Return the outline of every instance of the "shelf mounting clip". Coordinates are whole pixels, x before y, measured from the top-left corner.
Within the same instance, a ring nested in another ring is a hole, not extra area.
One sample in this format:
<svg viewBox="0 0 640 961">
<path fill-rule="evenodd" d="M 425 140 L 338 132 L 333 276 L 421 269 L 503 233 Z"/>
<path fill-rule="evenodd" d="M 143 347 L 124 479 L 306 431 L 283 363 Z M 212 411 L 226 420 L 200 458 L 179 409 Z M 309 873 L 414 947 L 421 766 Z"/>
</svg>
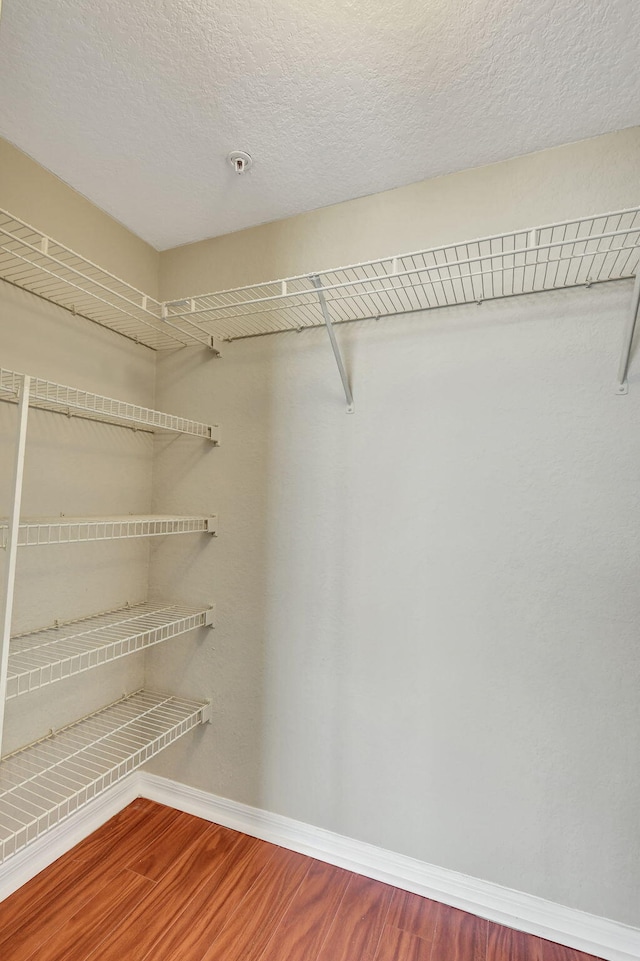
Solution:
<svg viewBox="0 0 640 961">
<path fill-rule="evenodd" d="M 617 392 L 619 394 L 628 394 L 628 384 L 627 379 L 631 358 L 631 353 L 634 337 L 635 330 L 640 312 L 640 264 L 635 279 L 631 306 L 624 332 L 623 347 L 619 366 Z"/>
<path fill-rule="evenodd" d="M 322 282 L 319 275 L 311 275 L 310 280 L 316 288 L 323 317 L 341 379 L 347 404 L 347 413 L 354 413 L 354 403 L 353 396 L 347 373 L 333 327 L 323 288 Z"/>
</svg>

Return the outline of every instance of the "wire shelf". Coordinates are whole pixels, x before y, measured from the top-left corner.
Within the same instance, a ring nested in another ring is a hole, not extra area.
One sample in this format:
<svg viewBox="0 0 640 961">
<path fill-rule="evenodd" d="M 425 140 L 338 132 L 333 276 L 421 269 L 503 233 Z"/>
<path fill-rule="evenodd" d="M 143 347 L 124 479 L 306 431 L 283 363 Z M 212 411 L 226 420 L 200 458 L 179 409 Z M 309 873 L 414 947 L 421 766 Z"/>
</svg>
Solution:
<svg viewBox="0 0 640 961">
<path fill-rule="evenodd" d="M 136 405 L 34 377 L 31 380 L 29 402 L 30 407 L 52 411 L 64 414 L 150 432 L 177 432 L 209 439 L 217 446 L 220 441 L 220 428 L 216 425 L 209 425 L 185 418 Z M 0 400 L 18 403 L 24 375 L 17 372 L 0 368 Z"/>
<path fill-rule="evenodd" d="M 32 518 L 19 523 L 18 547 L 86 542 L 204 532 L 212 534 L 216 532 L 216 515 L 188 516 L 154 515 L 136 516 L 127 515 L 114 517 L 46 518 Z M 0 522 L 0 546 L 7 548 L 8 521 L 4 517 Z"/>
<path fill-rule="evenodd" d="M 189 317 L 221 341 L 324 326 L 318 295 L 319 280 L 334 323 L 342 323 L 518 295 L 629 278 L 637 273 L 640 256 L 640 207 L 530 229 L 517 231 L 267 283 L 206 294 L 166 304 L 168 318 L 179 324 Z"/>
<path fill-rule="evenodd" d="M 156 605 L 144 603 L 81 619 L 71 623 L 17 636 L 11 639 L 8 664 L 7 699 L 19 696 L 176 637 L 198 627 L 211 626 L 213 622 L 213 608 L 178 605 Z"/>
<path fill-rule="evenodd" d="M 5 860 L 65 819 L 196 726 L 208 720 L 209 704 L 167 695 L 138 691 L 63 729 L 38 742 L 9 755 L 0 762 L 0 860 Z"/>
<path fill-rule="evenodd" d="M 186 345 L 203 345 L 211 348 L 211 337 L 188 317 L 184 322 L 165 319 L 161 303 L 4 210 L 0 210 L 0 278 L 155 350 L 170 349 Z"/>
</svg>

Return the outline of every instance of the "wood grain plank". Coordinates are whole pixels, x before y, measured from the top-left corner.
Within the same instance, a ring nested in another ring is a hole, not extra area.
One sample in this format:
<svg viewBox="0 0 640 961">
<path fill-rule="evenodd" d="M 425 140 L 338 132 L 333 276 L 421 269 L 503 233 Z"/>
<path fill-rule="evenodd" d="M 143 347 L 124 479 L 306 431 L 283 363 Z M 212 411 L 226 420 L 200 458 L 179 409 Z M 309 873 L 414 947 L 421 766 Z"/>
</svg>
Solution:
<svg viewBox="0 0 640 961">
<path fill-rule="evenodd" d="M 273 936 L 259 957 L 259 961 L 310 961 L 314 961 L 327 935 L 351 877 L 350 873 L 339 868 L 314 860 L 275 931 Z"/>
<path fill-rule="evenodd" d="M 541 940 L 533 936 L 493 923 L 489 923 L 488 928 L 487 951 L 487 961 L 541 961 Z"/>
<path fill-rule="evenodd" d="M 202 961 L 255 961 L 261 954 L 277 928 L 289 904 L 295 895 L 310 867 L 310 859 L 296 852 L 277 847 L 264 870 L 260 874 L 247 894 L 233 913 L 210 948 L 204 953 Z"/>
<path fill-rule="evenodd" d="M 161 808 L 148 816 L 143 825 L 138 825 L 124 848 L 122 844 L 116 844 L 96 862 L 70 861 L 62 858 L 60 864 L 42 872 L 0 905 L 0 953 L 3 959 L 27 957 L 36 946 L 44 942 L 103 887 L 109 884 L 122 868 L 122 853 L 139 855 L 170 828 L 177 813 L 169 808 Z"/>
<path fill-rule="evenodd" d="M 100 863 L 87 865 L 83 862 L 76 862 L 78 870 L 72 875 L 67 875 L 61 887 L 51 892 L 51 897 L 42 899 L 35 910 L 28 912 L 20 925 L 8 930 L 3 928 L 0 935 L 3 939 L 0 948 L 1 961 L 25 961 L 35 953 L 37 949 L 61 929 L 76 912 L 98 895 L 104 888 L 113 883 L 120 870 L 118 866 L 103 867 Z"/>
<path fill-rule="evenodd" d="M 213 825 L 213 830 L 205 834 L 197 848 L 186 853 L 165 875 L 146 899 L 130 914 L 126 925 L 109 935 L 100 946 L 90 957 L 102 961 L 142 960 L 158 941 L 164 946 L 174 930 L 182 930 L 180 919 L 202 887 L 206 887 L 211 878 L 225 876 L 227 859 L 237 845 L 245 844 L 243 836 L 235 832 Z M 166 957 L 168 953 L 164 949 L 161 957 Z"/>
<path fill-rule="evenodd" d="M 179 812 L 179 816 L 157 842 L 150 845 L 142 856 L 131 859 L 122 860 L 123 865 L 133 871 L 153 881 L 159 881 L 183 854 L 201 841 L 206 833 L 216 827 L 211 822 Z"/>
<path fill-rule="evenodd" d="M 397 928 L 427 941 L 432 941 L 435 934 L 436 922 L 440 906 L 438 902 L 431 900 L 401 889 L 394 889 L 388 914 L 386 924 Z"/>
<path fill-rule="evenodd" d="M 199 961 L 221 931 L 277 850 L 276 846 L 240 834 L 238 843 L 231 851 L 220 870 L 211 873 L 181 914 L 164 932 L 145 956 L 144 961 Z"/>
<path fill-rule="evenodd" d="M 117 814 L 91 834 L 69 850 L 65 856 L 73 860 L 90 861 L 102 857 L 107 853 L 117 844 L 125 844 L 133 835 L 138 828 L 143 826 L 149 817 L 156 815 L 162 810 L 166 811 L 170 809 L 143 798 L 138 798 L 124 808 Z"/>
<path fill-rule="evenodd" d="M 379 944 L 394 889 L 384 884 L 356 875 L 352 875 L 332 925 L 318 956 L 318 961 L 373 961 Z"/>
<path fill-rule="evenodd" d="M 486 961 L 602 961 L 593 956 L 585 954 L 574 949 L 539 938 L 533 935 L 518 931 L 500 925 L 489 923 Z"/>
<path fill-rule="evenodd" d="M 585 954 L 577 950 L 542 939 L 538 939 L 540 946 L 540 955 L 541 961 L 601 961 L 591 955 Z"/>
<path fill-rule="evenodd" d="M 61 911 L 69 897 L 77 898 L 81 893 L 72 889 L 85 884 L 84 878 L 91 880 L 93 873 L 87 876 L 86 872 L 95 870 L 107 873 L 118 866 L 128 857 L 137 857 L 170 827 L 179 812 L 157 804 L 152 811 L 143 810 L 141 820 L 135 811 L 133 818 L 123 818 L 130 828 L 122 831 L 112 843 L 108 843 L 109 832 L 106 824 L 95 833 L 100 836 L 94 843 L 89 836 L 84 849 L 86 860 L 79 861 L 73 857 L 78 847 L 84 845 L 84 841 L 57 860 L 0 903 L 0 946 L 22 926 L 40 915 L 40 905 L 44 902 L 50 903 L 53 898 L 60 903 Z"/>
<path fill-rule="evenodd" d="M 385 925 L 374 961 L 430 961 L 432 945 L 431 940 L 425 940 L 391 925 Z"/>
<path fill-rule="evenodd" d="M 488 928 L 488 922 L 465 912 L 440 904 L 437 917 L 435 934 L 432 943 L 431 961 L 485 961 L 486 955 Z"/>
<path fill-rule="evenodd" d="M 115 876 L 112 883 L 100 890 L 98 894 L 65 922 L 49 940 L 39 945 L 31 956 L 31 961 L 84 961 L 92 951 L 96 949 L 109 933 L 125 923 L 129 915 L 155 885 L 152 881 L 125 869 Z"/>
</svg>

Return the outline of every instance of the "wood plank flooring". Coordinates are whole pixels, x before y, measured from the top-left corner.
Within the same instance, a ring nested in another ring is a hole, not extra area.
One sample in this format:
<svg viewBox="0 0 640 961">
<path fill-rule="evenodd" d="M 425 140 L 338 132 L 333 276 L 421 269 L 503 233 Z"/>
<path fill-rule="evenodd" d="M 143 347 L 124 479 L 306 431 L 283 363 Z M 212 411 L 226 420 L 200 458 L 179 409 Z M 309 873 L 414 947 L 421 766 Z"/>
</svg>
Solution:
<svg viewBox="0 0 640 961">
<path fill-rule="evenodd" d="M 140 798 L 0 904 L 0 956 L 3 961 L 594 961 L 591 956 L 491 923 L 455 909 L 249 837 Z"/>
</svg>

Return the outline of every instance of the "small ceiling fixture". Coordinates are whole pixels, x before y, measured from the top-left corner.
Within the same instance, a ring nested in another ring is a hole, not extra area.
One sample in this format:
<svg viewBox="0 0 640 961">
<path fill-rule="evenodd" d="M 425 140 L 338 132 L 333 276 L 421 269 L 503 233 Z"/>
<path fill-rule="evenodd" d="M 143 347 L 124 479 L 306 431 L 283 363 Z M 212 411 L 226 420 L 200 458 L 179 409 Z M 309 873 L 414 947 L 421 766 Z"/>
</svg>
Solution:
<svg viewBox="0 0 640 961">
<path fill-rule="evenodd" d="M 252 166 L 252 158 L 247 152 L 235 150 L 228 155 L 228 161 L 232 166 L 235 172 L 240 175 L 246 172 Z"/>
</svg>

